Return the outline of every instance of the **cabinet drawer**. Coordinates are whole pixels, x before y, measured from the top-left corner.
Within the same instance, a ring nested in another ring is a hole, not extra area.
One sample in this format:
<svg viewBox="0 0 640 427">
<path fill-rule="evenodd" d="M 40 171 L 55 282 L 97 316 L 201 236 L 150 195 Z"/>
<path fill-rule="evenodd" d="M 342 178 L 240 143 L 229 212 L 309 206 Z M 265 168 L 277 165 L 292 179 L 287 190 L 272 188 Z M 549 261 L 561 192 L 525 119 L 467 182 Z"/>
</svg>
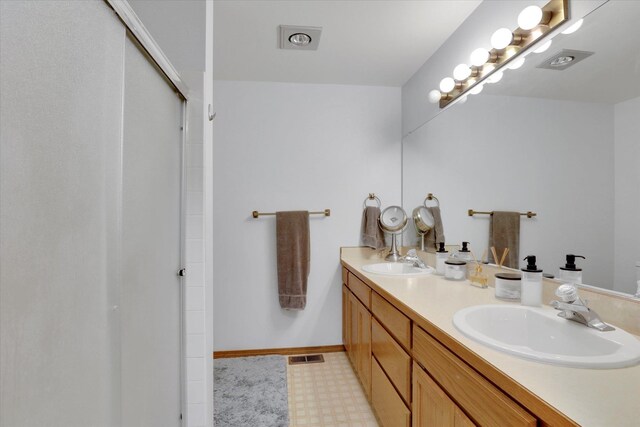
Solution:
<svg viewBox="0 0 640 427">
<path fill-rule="evenodd" d="M 348 286 L 352 293 L 369 309 L 371 306 L 371 290 L 368 285 L 367 285 L 354 275 L 350 271 L 348 274 Z"/>
<path fill-rule="evenodd" d="M 416 361 L 422 365 L 456 403 L 480 426 L 496 426 L 500 425 L 515 426 L 536 426 L 536 419 L 465 363 L 438 342 L 419 327 L 414 326 L 413 337 L 413 355 Z"/>
<path fill-rule="evenodd" d="M 348 282 L 348 270 L 344 267 L 342 267 L 342 283 L 346 285 Z"/>
<path fill-rule="evenodd" d="M 397 309 L 376 293 L 373 291 L 371 308 L 374 315 L 384 327 L 385 326 L 402 346 L 407 349 L 411 348 L 411 320 L 403 314 Z"/>
<path fill-rule="evenodd" d="M 385 372 L 397 389 L 403 399 L 406 403 L 410 403 L 411 377 L 411 358 L 383 327 L 373 318 L 372 325 L 372 352 Z"/>
<path fill-rule="evenodd" d="M 411 419 L 411 413 L 393 387 L 375 358 L 372 358 L 372 405 L 383 427 L 410 427 Z"/>
</svg>

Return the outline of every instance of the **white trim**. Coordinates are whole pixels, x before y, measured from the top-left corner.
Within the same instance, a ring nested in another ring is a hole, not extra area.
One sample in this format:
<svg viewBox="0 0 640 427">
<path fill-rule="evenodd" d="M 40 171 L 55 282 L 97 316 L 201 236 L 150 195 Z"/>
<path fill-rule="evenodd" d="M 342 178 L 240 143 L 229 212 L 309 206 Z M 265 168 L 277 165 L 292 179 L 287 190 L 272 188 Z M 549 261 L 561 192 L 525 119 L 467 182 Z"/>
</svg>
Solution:
<svg viewBox="0 0 640 427">
<path fill-rule="evenodd" d="M 126 0 L 104 0 L 115 12 L 126 27 L 133 35 L 184 99 L 188 99 L 189 88 L 185 83 L 155 40 L 153 38 L 140 19 Z"/>
</svg>

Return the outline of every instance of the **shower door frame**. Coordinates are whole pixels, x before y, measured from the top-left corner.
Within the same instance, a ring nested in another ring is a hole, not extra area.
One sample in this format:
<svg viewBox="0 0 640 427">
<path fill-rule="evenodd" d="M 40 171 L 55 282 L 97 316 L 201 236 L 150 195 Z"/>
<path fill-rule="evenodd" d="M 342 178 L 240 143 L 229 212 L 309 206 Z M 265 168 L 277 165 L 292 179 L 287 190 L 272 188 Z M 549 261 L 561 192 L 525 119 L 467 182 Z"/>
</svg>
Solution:
<svg viewBox="0 0 640 427">
<path fill-rule="evenodd" d="M 186 144 L 189 139 L 189 114 L 191 106 L 189 99 L 189 89 L 177 71 L 126 0 L 103 0 L 114 11 L 119 19 L 163 75 L 182 101 L 181 155 L 180 212 L 180 269 L 177 273 L 180 277 L 180 299 L 179 303 L 180 317 L 180 388 L 181 426 L 188 425 L 187 415 L 186 374 L 186 327 L 184 303 L 185 299 L 185 273 L 186 259 L 185 255 L 186 237 L 186 197 L 187 193 L 186 180 Z M 122 206 L 118 213 L 122 216 Z"/>
</svg>

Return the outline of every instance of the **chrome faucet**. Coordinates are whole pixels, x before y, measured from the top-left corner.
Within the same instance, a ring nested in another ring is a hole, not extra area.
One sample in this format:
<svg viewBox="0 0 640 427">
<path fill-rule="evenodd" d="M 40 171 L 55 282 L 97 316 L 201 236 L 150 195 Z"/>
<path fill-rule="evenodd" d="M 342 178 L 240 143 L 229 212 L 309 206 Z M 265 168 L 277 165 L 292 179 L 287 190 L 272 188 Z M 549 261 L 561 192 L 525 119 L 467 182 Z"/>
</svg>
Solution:
<svg viewBox="0 0 640 427">
<path fill-rule="evenodd" d="M 550 303 L 553 308 L 560 311 L 557 316 L 581 323 L 588 327 L 596 329 L 600 331 L 611 331 L 615 329 L 601 320 L 596 312 L 588 307 L 586 302 L 581 299 L 578 295 L 577 286 L 570 284 L 565 284 L 558 287 L 555 293 L 562 301 L 555 300 Z"/>
<path fill-rule="evenodd" d="M 426 264 L 418 255 L 415 249 L 410 249 L 404 257 L 401 257 L 400 261 L 403 262 L 409 263 L 418 268 L 420 268 L 424 269 L 428 268 Z"/>
</svg>

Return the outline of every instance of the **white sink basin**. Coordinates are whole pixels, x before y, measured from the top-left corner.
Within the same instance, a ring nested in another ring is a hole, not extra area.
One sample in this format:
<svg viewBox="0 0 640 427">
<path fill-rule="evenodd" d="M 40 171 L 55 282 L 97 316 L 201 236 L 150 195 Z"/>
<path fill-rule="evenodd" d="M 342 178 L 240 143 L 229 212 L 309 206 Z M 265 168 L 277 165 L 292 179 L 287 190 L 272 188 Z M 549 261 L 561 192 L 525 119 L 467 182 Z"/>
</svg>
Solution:
<svg viewBox="0 0 640 427">
<path fill-rule="evenodd" d="M 430 267 L 423 269 L 415 267 L 410 264 L 397 262 L 399 263 L 377 263 L 365 265 L 361 268 L 366 272 L 377 274 L 396 276 L 411 276 L 428 275 L 433 273 L 434 269 Z"/>
<path fill-rule="evenodd" d="M 501 351 L 524 358 L 540 362 L 573 367 L 602 369 L 627 367 L 640 363 L 640 340 L 628 333 L 617 328 L 613 331 L 603 332 L 590 328 L 576 322 L 566 320 L 557 316 L 558 311 L 548 308 L 539 308 L 511 305 L 480 305 L 466 308 L 459 311 L 454 315 L 453 322 L 457 329 L 470 338 Z"/>
</svg>

